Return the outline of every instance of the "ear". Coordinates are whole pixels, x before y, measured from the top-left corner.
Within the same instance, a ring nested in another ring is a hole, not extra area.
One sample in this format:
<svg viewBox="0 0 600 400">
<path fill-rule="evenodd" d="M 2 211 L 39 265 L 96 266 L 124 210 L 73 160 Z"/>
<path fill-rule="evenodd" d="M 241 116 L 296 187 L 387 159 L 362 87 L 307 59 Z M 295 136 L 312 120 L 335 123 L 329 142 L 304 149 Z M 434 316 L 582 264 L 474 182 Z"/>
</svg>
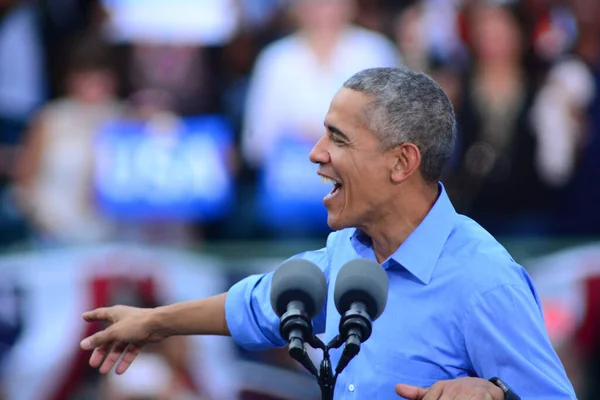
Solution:
<svg viewBox="0 0 600 400">
<path fill-rule="evenodd" d="M 395 147 L 391 150 L 394 162 L 394 163 L 391 175 L 392 182 L 397 183 L 403 182 L 415 173 L 419 169 L 421 162 L 421 155 L 417 146 L 412 143 L 405 143 Z"/>
</svg>

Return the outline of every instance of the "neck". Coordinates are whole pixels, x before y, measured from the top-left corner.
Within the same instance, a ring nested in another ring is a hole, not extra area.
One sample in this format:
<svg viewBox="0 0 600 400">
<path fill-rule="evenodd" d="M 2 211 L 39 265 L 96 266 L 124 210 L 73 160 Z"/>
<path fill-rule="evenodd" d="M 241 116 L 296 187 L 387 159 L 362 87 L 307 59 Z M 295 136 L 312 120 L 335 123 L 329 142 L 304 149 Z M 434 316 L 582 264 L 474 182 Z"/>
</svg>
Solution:
<svg viewBox="0 0 600 400">
<path fill-rule="evenodd" d="M 373 247 L 378 262 L 382 263 L 393 254 L 425 218 L 435 203 L 439 195 L 440 191 L 437 184 L 433 185 L 423 183 L 419 183 L 417 189 L 413 188 L 408 188 L 404 191 L 395 197 L 396 202 L 389 207 L 387 213 L 376 221 L 359 228 L 364 232 L 372 239 Z"/>
<path fill-rule="evenodd" d="M 313 50 L 317 57 L 322 62 L 328 62 L 344 30 L 342 29 L 318 29 L 313 30 L 308 30 L 303 33 L 311 49 Z"/>
<path fill-rule="evenodd" d="M 491 77 L 501 77 L 499 78 L 513 77 L 519 74 L 520 68 L 519 64 L 512 60 L 508 59 L 506 60 L 490 62 L 481 62 L 477 68 L 477 74 Z"/>
</svg>

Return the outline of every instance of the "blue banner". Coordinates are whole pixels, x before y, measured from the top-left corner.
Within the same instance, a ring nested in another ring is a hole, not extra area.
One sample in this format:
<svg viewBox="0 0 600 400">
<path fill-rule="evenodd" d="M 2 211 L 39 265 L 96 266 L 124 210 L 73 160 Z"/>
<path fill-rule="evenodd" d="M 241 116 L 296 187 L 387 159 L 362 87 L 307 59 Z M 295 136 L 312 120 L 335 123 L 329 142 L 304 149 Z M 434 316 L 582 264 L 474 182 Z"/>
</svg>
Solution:
<svg viewBox="0 0 600 400">
<path fill-rule="evenodd" d="M 234 201 L 234 179 L 228 167 L 229 152 L 233 145 L 233 136 L 229 124 L 218 115 L 188 118 L 165 118 L 148 121 L 117 121 L 107 125 L 97 135 L 95 143 L 95 184 L 96 198 L 102 210 L 109 215 L 124 219 L 147 220 L 214 220 L 228 212 Z"/>
<path fill-rule="evenodd" d="M 266 226 L 280 230 L 296 231 L 322 231 L 327 230 L 327 212 L 322 200 L 332 189 L 332 185 L 322 183 L 320 178 L 317 174 L 318 166 L 310 162 L 309 155 L 314 143 L 290 139 L 285 139 L 280 142 L 268 157 L 260 173 L 258 191 L 258 210 L 260 219 Z"/>
</svg>

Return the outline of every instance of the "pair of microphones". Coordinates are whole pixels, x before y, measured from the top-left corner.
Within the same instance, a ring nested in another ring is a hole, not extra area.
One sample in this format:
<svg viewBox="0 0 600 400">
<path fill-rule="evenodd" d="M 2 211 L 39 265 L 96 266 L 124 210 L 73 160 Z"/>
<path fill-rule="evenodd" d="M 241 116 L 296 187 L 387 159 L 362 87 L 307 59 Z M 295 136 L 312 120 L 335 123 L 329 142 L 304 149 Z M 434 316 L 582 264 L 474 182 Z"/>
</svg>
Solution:
<svg viewBox="0 0 600 400">
<path fill-rule="evenodd" d="M 339 325 L 339 334 L 326 345 L 313 333 L 312 320 L 317 317 L 322 310 L 328 294 L 327 282 L 321 269 L 306 259 L 291 259 L 280 265 L 274 273 L 271 284 L 270 300 L 272 308 L 280 319 L 280 335 L 287 341 L 289 354 L 317 378 L 322 394 L 322 399 L 333 399 L 333 392 L 337 377 L 354 357 L 359 353 L 361 344 L 371 336 L 373 323 L 384 311 L 387 301 L 389 282 L 387 273 L 377 262 L 367 259 L 356 259 L 348 262 L 340 269 L 335 280 L 334 297 L 335 306 L 341 317 Z M 319 371 L 313 364 L 304 345 L 323 350 L 324 355 Z M 330 348 L 340 348 L 343 344 L 344 348 L 333 374 L 329 353 Z"/>
</svg>

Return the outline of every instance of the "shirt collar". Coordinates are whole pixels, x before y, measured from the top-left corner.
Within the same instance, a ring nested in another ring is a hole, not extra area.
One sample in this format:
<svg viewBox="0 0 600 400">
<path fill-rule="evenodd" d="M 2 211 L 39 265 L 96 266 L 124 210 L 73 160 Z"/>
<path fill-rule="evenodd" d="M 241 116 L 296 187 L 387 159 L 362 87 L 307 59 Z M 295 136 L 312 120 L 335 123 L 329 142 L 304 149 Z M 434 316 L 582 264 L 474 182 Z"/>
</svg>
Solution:
<svg viewBox="0 0 600 400">
<path fill-rule="evenodd" d="M 443 184 L 439 183 L 440 193 L 432 208 L 423 220 L 394 253 L 382 265 L 387 269 L 393 267 L 397 262 L 425 285 L 429 283 L 438 260 L 445 244 L 454 226 L 457 214 L 445 190 Z M 359 254 L 367 247 L 372 248 L 371 238 L 357 228 L 351 237 L 351 242 L 354 248 Z"/>
</svg>

